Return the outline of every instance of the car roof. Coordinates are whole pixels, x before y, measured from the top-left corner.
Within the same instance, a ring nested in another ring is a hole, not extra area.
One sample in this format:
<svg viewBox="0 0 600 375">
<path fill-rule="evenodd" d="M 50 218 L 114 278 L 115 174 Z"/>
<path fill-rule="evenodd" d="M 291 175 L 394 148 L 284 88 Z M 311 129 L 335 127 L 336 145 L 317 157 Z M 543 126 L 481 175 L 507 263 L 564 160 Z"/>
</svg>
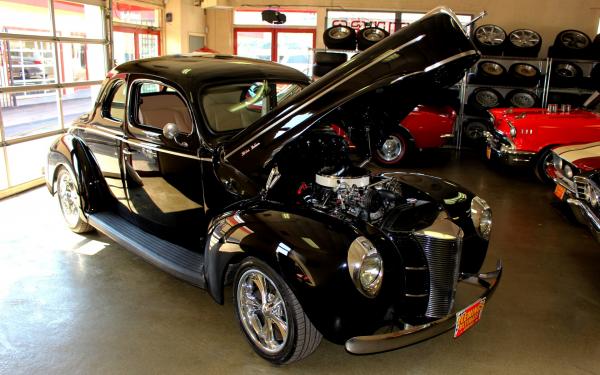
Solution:
<svg viewBox="0 0 600 375">
<path fill-rule="evenodd" d="M 272 62 L 229 55 L 205 53 L 192 53 L 190 54 L 171 55 L 132 61 L 122 64 L 113 69 L 112 74 L 126 73 L 131 74 L 146 74 L 164 78 L 184 86 L 191 84 L 195 86 L 220 82 L 253 79 L 282 80 L 296 82 L 310 82 L 307 76 L 296 69 Z"/>
</svg>

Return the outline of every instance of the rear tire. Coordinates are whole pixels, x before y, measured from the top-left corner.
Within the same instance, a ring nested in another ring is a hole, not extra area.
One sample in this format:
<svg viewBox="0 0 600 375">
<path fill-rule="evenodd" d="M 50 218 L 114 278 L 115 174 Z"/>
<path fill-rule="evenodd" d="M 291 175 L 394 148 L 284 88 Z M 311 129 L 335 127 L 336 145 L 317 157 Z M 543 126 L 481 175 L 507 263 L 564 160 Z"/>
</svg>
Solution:
<svg viewBox="0 0 600 375">
<path fill-rule="evenodd" d="M 235 276 L 233 297 L 235 314 L 240 324 L 241 329 L 249 343 L 257 354 L 271 363 L 280 365 L 294 362 L 303 359 L 315 351 L 322 339 L 322 335 L 311 323 L 294 294 L 282 278 L 270 267 L 265 263 L 253 257 L 248 257 L 241 264 Z"/>
<path fill-rule="evenodd" d="M 375 142 L 373 156 L 377 164 L 387 167 L 394 166 L 406 160 L 408 156 L 410 143 L 406 136 L 400 132 L 390 132 Z"/>
<path fill-rule="evenodd" d="M 59 170 L 55 181 L 56 185 L 56 193 L 63 216 L 69 228 L 76 233 L 85 233 L 95 230 L 92 226 L 88 224 L 82 209 L 81 208 L 81 200 L 76 179 L 68 169 L 61 166 Z"/>
</svg>

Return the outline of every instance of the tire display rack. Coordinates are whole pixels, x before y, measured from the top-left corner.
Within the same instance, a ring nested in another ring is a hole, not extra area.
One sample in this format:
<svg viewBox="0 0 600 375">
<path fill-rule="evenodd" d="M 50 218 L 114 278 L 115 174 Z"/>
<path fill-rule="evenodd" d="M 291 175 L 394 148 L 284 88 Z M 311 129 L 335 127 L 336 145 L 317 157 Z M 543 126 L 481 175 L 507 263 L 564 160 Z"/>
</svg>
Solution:
<svg viewBox="0 0 600 375">
<path fill-rule="evenodd" d="M 550 58 L 539 58 L 496 56 L 487 56 L 483 55 L 479 64 L 471 69 L 460 83 L 460 106 L 454 132 L 458 150 L 462 147 L 463 139 L 472 145 L 477 145 L 477 140 L 472 137 L 485 129 L 489 124 L 489 116 L 486 111 L 481 108 L 473 108 L 471 99 L 476 89 L 489 88 L 501 94 L 501 103 L 495 107 L 508 107 L 512 106 L 505 99 L 509 93 L 522 90 L 526 90 L 535 94 L 538 100 L 534 107 L 546 108 L 548 104 L 570 104 L 574 107 L 581 106 L 587 96 L 596 89 L 600 89 L 600 61 Z M 479 65 L 483 60 L 499 64 L 508 72 L 513 64 L 526 64 L 535 66 L 540 71 L 540 76 L 536 83 L 514 82 L 507 73 L 505 78 L 497 81 L 481 79 L 478 71 Z"/>
</svg>

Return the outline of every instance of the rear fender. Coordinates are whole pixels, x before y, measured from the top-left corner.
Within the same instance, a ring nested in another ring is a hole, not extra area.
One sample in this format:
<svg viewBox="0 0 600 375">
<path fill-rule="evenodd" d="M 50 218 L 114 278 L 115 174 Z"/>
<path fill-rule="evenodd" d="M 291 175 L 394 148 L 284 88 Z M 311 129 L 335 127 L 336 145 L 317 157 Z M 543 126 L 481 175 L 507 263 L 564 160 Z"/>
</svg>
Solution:
<svg viewBox="0 0 600 375">
<path fill-rule="evenodd" d="M 101 205 L 104 191 L 102 187 L 103 180 L 94 158 L 90 151 L 85 145 L 82 139 L 71 134 L 64 134 L 55 140 L 50 148 L 46 173 L 46 183 L 52 195 L 56 192 L 56 180 L 59 167 L 67 168 L 76 179 L 80 197 L 82 198 L 82 207 L 85 212 L 89 212 L 97 210 Z"/>
</svg>

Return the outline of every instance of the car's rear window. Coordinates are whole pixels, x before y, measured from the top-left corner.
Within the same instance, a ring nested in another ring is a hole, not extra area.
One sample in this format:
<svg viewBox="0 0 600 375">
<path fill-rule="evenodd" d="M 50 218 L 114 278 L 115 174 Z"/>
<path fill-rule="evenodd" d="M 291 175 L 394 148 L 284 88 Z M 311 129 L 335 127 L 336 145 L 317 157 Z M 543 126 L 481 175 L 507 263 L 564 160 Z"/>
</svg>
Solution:
<svg viewBox="0 0 600 375">
<path fill-rule="evenodd" d="M 201 102 L 206 119 L 211 130 L 218 133 L 242 130 L 261 118 L 278 105 L 297 94 L 304 87 L 300 84 L 292 83 L 259 81 L 250 83 L 239 83 L 213 87 L 206 90 L 201 94 Z"/>
</svg>

